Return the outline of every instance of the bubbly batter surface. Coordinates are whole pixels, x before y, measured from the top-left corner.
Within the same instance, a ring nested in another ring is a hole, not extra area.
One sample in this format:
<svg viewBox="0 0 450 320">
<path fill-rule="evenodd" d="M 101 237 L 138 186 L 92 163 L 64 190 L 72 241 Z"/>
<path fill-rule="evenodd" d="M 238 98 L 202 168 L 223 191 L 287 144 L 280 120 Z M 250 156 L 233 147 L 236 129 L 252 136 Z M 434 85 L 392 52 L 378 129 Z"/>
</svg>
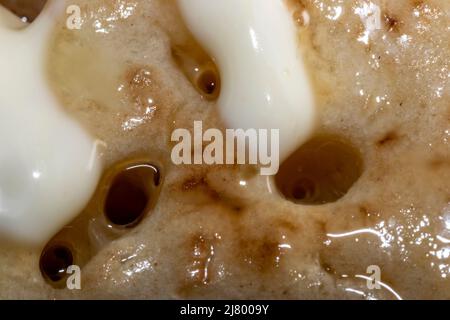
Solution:
<svg viewBox="0 0 450 320">
<path fill-rule="evenodd" d="M 48 77 L 55 93 L 69 114 L 104 143 L 103 156 L 109 170 L 102 181 L 108 182 L 108 172 L 115 172 L 118 163 L 143 159 L 159 166 L 161 175 L 151 210 L 135 227 L 105 233 L 98 205 L 104 195 L 101 184 L 91 202 L 75 221 L 55 237 L 59 242 L 69 242 L 75 253 L 75 260 L 82 265 L 82 291 L 72 291 L 54 288 L 42 277 L 39 266 L 41 251 L 21 248 L 3 242 L 0 248 L 0 298 L 14 298 L 343 298 L 347 299 L 450 298 L 450 3 L 445 0 L 290 0 L 289 4 L 297 22 L 305 59 L 311 72 L 319 106 L 319 126 L 316 136 L 330 136 L 345 140 L 360 154 L 362 163 L 361 175 L 340 200 L 312 206 L 287 200 L 278 190 L 275 182 L 259 175 L 253 166 L 173 166 L 170 157 L 172 146 L 170 135 L 175 128 L 191 128 L 194 120 L 203 120 L 204 126 L 223 128 L 215 100 L 202 96 L 180 61 L 202 66 L 209 59 L 188 32 L 172 0 L 76 0 L 83 13 L 81 31 L 65 30 L 65 19 L 60 20 L 49 48 Z M 369 290 L 366 284 L 367 266 L 379 265 L 383 287 L 379 290 Z M 380 26 L 374 29 L 372 14 L 377 7 L 380 11 Z"/>
</svg>

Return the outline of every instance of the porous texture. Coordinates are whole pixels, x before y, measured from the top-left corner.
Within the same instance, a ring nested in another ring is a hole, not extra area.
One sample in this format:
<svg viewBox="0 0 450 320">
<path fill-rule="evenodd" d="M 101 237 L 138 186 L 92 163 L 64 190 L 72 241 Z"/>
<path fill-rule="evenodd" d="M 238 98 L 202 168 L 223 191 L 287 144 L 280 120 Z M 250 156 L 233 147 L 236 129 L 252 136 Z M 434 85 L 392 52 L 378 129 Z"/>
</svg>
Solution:
<svg viewBox="0 0 450 320">
<path fill-rule="evenodd" d="M 1 247 L 0 297 L 6 298 L 257 298 L 261 299 L 336 298 L 355 299 L 450 298 L 450 149 L 450 3 L 445 0 L 291 0 L 292 10 L 306 10 L 311 18 L 308 25 L 299 25 L 299 37 L 317 94 L 320 117 L 317 131 L 346 137 L 360 150 L 364 163 L 363 174 L 346 195 L 335 203 L 319 206 L 302 206 L 287 201 L 278 193 L 272 181 L 260 176 L 255 168 L 242 166 L 174 166 L 170 159 L 170 135 L 175 128 L 192 128 L 194 120 L 202 120 L 205 127 L 222 127 L 215 103 L 203 100 L 171 58 L 171 46 L 190 38 L 172 0 L 76 0 L 83 12 L 82 30 L 67 30 L 61 20 L 50 48 L 49 73 L 55 92 L 70 115 L 76 118 L 95 136 L 106 143 L 104 154 L 105 168 L 130 157 L 143 155 L 162 166 L 164 181 L 156 207 L 137 227 L 99 250 L 82 269 L 82 291 L 54 290 L 43 281 L 38 268 L 39 251 Z M 372 30 L 361 16 L 370 3 L 379 7 L 381 13 L 380 30 Z M 380 266 L 383 288 L 371 291 L 367 286 L 367 268 L 372 265 Z"/>
</svg>

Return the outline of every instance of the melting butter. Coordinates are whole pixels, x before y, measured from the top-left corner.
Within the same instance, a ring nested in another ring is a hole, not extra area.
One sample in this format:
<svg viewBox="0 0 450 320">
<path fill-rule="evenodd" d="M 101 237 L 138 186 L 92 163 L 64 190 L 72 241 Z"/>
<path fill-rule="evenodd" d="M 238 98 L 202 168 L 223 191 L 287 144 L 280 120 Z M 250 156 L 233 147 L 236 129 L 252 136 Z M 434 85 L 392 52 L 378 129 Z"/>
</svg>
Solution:
<svg viewBox="0 0 450 320">
<path fill-rule="evenodd" d="M 307 73 L 301 57 L 297 31 L 294 20 L 284 1 L 279 0 L 177 0 L 181 12 L 190 30 L 218 64 L 221 73 L 222 89 L 218 103 L 222 117 L 227 127 L 237 129 L 280 129 L 280 159 L 283 160 L 308 139 L 314 126 L 315 114 L 314 99 Z"/>
<path fill-rule="evenodd" d="M 82 210 L 95 190 L 100 175 L 101 167 L 94 140 L 74 121 L 68 117 L 57 103 L 46 82 L 45 71 L 45 58 L 48 40 L 57 17 L 64 13 L 66 1 L 52 0 L 33 24 L 20 30 L 16 30 L 21 23 L 18 19 L 13 22 L 11 16 L 0 7 L 0 19 L 8 15 L 8 23 L 0 23 L 0 42 L 4 50 L 0 50 L 0 236 L 35 245 L 42 245 Z"/>
</svg>

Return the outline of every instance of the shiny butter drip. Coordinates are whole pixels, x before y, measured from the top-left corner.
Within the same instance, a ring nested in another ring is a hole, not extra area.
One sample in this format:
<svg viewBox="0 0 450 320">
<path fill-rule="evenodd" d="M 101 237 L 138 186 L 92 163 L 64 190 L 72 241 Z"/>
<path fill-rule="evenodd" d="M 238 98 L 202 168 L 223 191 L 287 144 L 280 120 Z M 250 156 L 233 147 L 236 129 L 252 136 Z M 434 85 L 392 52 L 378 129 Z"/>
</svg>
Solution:
<svg viewBox="0 0 450 320">
<path fill-rule="evenodd" d="M 280 129 L 280 159 L 283 160 L 309 138 L 314 125 L 314 100 L 306 70 L 300 55 L 298 35 L 294 20 L 284 1 L 278 0 L 222 0 L 218 1 L 202 0 L 178 0 L 180 10 L 191 32 L 214 58 L 221 72 L 222 90 L 218 102 L 222 118 L 229 128 L 240 129 Z"/>
<path fill-rule="evenodd" d="M 57 15 L 63 14 L 66 2 L 57 0 L 49 3 L 36 21 L 28 26 L 0 7 L 0 41 L 5 50 L 0 51 L 0 221 L 0 237 L 35 245 L 41 245 L 80 212 L 94 191 L 100 174 L 100 167 L 95 141 L 76 123 L 63 112 L 50 91 L 45 78 L 45 64 L 46 44 Z"/>
</svg>

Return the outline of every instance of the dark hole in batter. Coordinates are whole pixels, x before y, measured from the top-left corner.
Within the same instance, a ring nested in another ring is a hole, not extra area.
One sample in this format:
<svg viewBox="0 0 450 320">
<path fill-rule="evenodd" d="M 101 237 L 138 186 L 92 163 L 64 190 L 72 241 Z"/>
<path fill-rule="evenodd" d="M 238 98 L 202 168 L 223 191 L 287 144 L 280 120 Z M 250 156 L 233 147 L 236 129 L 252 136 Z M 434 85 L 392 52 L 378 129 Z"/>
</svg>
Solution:
<svg viewBox="0 0 450 320">
<path fill-rule="evenodd" d="M 60 244 L 49 244 L 42 252 L 40 259 L 40 269 L 45 279 L 46 279 L 50 282 L 55 283 L 59 282 L 67 276 L 66 272 L 68 267 L 74 263 L 74 258 L 72 252 L 70 248 L 64 245 Z"/>
<path fill-rule="evenodd" d="M 159 170 L 154 166 L 150 164 L 137 164 L 126 168 L 114 177 L 107 193 L 104 205 L 104 213 L 108 220 L 115 225 L 122 226 L 131 227 L 140 222 L 147 212 L 149 208 L 155 187 L 159 185 L 160 181 L 160 177 Z"/>
<path fill-rule="evenodd" d="M 300 204 L 317 205 L 334 202 L 344 196 L 361 175 L 362 171 L 362 160 L 359 151 L 343 138 L 329 135 L 322 135 L 312 139 L 296 151 L 281 165 L 278 173 L 275 178 L 276 185 L 280 192 L 289 200 Z"/>
<path fill-rule="evenodd" d="M 202 97 L 208 100 L 216 100 L 219 96 L 221 87 L 221 83 L 219 71 L 213 60 L 194 42 L 180 46 L 174 46 L 172 49 L 172 56 L 180 69 Z"/>
</svg>

